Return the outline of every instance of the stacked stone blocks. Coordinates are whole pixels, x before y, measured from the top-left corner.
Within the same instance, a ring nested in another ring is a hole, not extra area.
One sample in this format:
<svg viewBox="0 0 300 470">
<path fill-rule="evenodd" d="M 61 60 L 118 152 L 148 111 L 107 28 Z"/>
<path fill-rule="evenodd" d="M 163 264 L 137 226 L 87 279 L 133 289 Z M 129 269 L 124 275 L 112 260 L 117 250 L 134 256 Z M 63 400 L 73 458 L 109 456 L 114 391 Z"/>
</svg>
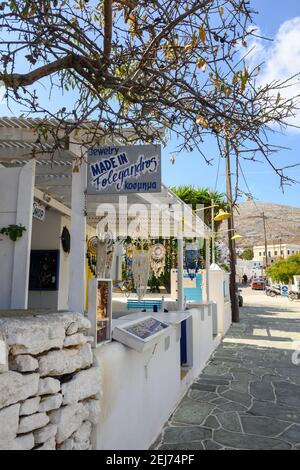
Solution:
<svg viewBox="0 0 300 470">
<path fill-rule="evenodd" d="M 100 403 L 99 399 L 101 387 L 100 368 L 94 363 L 91 343 L 93 339 L 87 336 L 90 326 L 89 321 L 80 314 L 70 313 L 0 318 L 0 339 L 5 343 L 7 351 L 7 364 L 3 363 L 3 353 L 0 369 L 0 450 L 88 450 L 92 448 L 92 432 L 99 419 L 100 413 Z"/>
</svg>

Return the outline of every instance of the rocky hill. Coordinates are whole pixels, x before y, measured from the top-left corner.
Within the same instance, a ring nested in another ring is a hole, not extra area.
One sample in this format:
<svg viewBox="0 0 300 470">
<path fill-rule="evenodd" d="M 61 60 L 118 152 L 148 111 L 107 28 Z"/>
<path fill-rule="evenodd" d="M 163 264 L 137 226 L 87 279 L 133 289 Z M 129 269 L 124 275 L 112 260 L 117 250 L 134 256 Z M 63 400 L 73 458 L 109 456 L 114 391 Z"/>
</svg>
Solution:
<svg viewBox="0 0 300 470">
<path fill-rule="evenodd" d="M 266 230 L 268 243 L 279 243 L 280 239 L 282 243 L 290 242 L 300 244 L 300 207 L 295 207 L 269 203 L 248 201 L 244 203 L 241 203 L 235 211 L 235 229 L 244 237 L 237 240 L 236 244 L 240 247 L 259 245 L 264 243 L 263 221 L 261 215 L 264 211 L 266 218 Z M 226 231 L 227 223 L 225 220 L 220 227 L 220 238 L 226 240 L 227 235 Z"/>
</svg>

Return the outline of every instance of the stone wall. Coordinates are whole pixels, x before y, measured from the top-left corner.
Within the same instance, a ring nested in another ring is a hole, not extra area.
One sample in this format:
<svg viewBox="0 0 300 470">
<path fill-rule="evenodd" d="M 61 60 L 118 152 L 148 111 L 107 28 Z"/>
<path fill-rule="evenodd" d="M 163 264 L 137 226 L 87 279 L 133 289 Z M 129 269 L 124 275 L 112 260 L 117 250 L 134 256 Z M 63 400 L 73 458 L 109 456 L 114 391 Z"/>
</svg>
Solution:
<svg viewBox="0 0 300 470">
<path fill-rule="evenodd" d="M 79 314 L 65 313 L 42 315 L 0 318 L 0 450 L 87 450 L 92 448 L 92 435 L 93 427 L 98 421 L 100 413 L 100 404 L 99 397 L 101 386 L 99 368 L 94 362 L 91 344 L 92 338 L 87 336 L 90 325 L 88 320 Z"/>
</svg>

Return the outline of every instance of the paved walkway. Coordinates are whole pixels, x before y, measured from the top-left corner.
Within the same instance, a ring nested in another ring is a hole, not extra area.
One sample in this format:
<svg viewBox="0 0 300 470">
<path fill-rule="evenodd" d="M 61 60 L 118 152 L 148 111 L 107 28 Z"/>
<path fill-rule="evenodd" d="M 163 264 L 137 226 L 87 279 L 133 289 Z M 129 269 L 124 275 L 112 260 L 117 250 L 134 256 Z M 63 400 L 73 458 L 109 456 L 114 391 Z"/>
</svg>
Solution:
<svg viewBox="0 0 300 470">
<path fill-rule="evenodd" d="M 299 341 L 299 359 L 300 357 L 300 304 L 278 299 L 270 299 L 262 293 L 252 294 L 246 291 L 245 306 L 241 311 L 241 322 L 232 326 L 222 343 L 216 351 L 201 375 L 194 383 L 173 414 L 155 445 L 156 449 L 166 450 L 255 449 L 300 449 L 300 365 L 293 364 L 292 357 L 295 350 L 295 341 Z"/>
</svg>

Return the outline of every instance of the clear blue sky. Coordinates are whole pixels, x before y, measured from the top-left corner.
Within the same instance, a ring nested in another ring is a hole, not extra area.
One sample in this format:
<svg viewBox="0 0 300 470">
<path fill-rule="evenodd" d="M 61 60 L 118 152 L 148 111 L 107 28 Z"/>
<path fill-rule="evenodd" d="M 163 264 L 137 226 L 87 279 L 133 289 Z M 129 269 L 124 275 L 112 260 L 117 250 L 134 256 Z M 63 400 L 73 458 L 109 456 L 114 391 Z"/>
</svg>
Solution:
<svg viewBox="0 0 300 470">
<path fill-rule="evenodd" d="M 189 184 L 202 186 L 215 187 L 218 162 L 218 156 L 213 145 L 208 143 L 205 147 L 206 153 L 214 158 L 213 166 L 208 166 L 202 159 L 200 155 L 187 153 L 180 154 L 176 159 L 175 165 L 171 165 L 169 161 L 169 154 L 177 144 L 172 140 L 167 147 L 163 163 L 163 181 L 169 185 L 176 185 Z M 242 162 L 242 167 L 247 179 L 248 185 L 254 197 L 261 201 L 292 205 L 300 208 L 300 184 L 285 188 L 284 194 L 279 187 L 279 179 L 268 165 L 264 163 Z M 300 22 L 300 0 L 251 0 L 251 4 L 258 13 L 255 21 L 264 36 L 275 38 L 280 26 L 285 22 L 298 17 Z M 282 150 L 273 160 L 283 166 L 300 162 L 300 130 L 296 131 L 289 131 L 284 135 L 272 136 L 271 141 L 277 145 L 287 147 L 292 150 Z M 217 190 L 225 192 L 224 161 L 221 161 Z M 286 173 L 300 181 L 300 166 Z M 300 54 L 294 58 L 297 69 L 300 73 Z M 247 191 L 244 183 L 241 179 L 240 185 L 241 189 Z M 300 44 L 300 28 L 298 28 L 298 38 Z"/>
</svg>

